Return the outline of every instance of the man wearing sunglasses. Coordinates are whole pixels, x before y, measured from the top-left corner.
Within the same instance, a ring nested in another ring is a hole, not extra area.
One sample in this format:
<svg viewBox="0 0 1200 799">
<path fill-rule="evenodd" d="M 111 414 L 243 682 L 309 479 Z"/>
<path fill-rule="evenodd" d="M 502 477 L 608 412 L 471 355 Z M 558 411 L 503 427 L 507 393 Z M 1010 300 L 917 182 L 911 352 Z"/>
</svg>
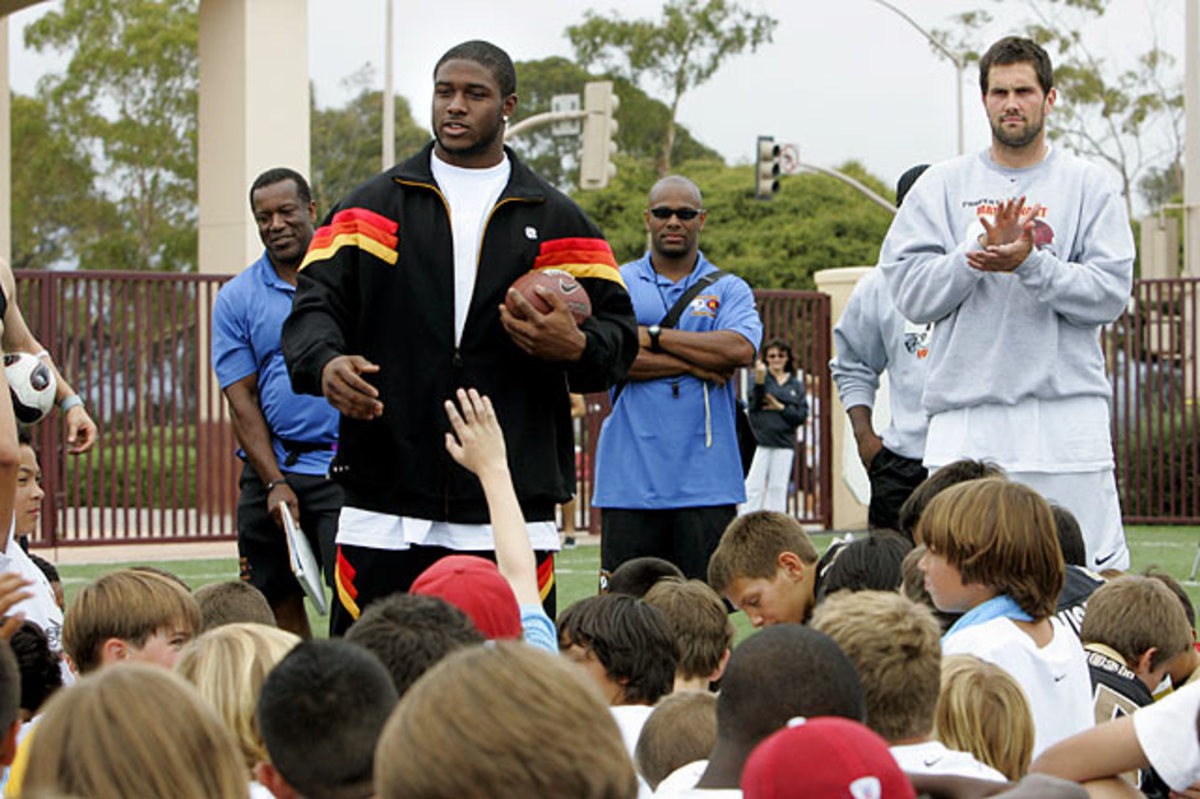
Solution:
<svg viewBox="0 0 1200 799">
<path fill-rule="evenodd" d="M 709 557 L 746 494 L 736 435 L 733 371 L 752 362 L 763 333 L 751 289 L 741 278 L 721 273 L 699 250 L 699 237 L 707 218 L 698 186 L 682 176 L 669 176 L 653 185 L 644 217 L 651 248 L 642 258 L 620 267 L 638 320 L 639 350 L 626 382 L 613 391 L 613 411 L 605 421 L 598 441 L 594 506 L 602 508 L 601 582 L 624 561 L 643 556 L 660 557 L 675 563 L 690 578 L 704 579 Z"/>
</svg>

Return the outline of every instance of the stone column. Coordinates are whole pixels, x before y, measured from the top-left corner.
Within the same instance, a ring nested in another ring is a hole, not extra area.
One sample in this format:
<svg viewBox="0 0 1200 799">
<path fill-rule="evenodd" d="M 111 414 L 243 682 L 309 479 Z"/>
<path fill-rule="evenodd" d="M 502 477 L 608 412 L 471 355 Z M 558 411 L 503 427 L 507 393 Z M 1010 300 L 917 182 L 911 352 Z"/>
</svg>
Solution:
<svg viewBox="0 0 1200 799">
<path fill-rule="evenodd" d="M 237 274 L 261 255 L 262 248 L 249 206 L 248 189 L 257 175 L 268 168 L 285 166 L 310 175 L 310 105 L 307 48 L 307 0 L 201 0 L 199 15 L 199 117 L 198 122 L 199 272 L 210 274 Z M 229 420 L 210 365 L 209 308 L 200 307 L 199 346 L 202 360 L 198 389 L 199 402 L 197 492 L 199 514 L 226 515 L 232 512 L 230 497 L 236 497 L 237 462 Z"/>
<path fill-rule="evenodd" d="M 845 479 L 846 461 L 845 454 L 848 448 L 852 451 L 853 443 L 848 417 L 835 388 L 832 392 L 832 399 L 830 407 L 832 438 L 832 479 L 833 495 L 832 524 L 835 529 L 861 529 L 867 527 L 867 506 L 858 500 L 850 489 Z M 833 326 L 840 319 L 853 289 L 860 278 L 874 267 L 845 267 L 818 271 L 814 275 L 817 289 L 831 296 L 830 321 Z M 830 354 L 836 355 L 835 348 Z"/>
<path fill-rule="evenodd" d="M 11 206 L 11 115 L 9 57 L 9 28 L 7 16 L 0 16 L 0 258 L 11 264 Z"/>
<path fill-rule="evenodd" d="M 203 273 L 236 274 L 258 257 L 262 249 L 249 209 L 248 190 L 255 177 L 269 167 L 288 166 L 308 176 L 310 159 L 310 109 L 307 49 L 307 0 L 202 0 L 200 11 L 199 175 L 199 271 Z"/>
</svg>

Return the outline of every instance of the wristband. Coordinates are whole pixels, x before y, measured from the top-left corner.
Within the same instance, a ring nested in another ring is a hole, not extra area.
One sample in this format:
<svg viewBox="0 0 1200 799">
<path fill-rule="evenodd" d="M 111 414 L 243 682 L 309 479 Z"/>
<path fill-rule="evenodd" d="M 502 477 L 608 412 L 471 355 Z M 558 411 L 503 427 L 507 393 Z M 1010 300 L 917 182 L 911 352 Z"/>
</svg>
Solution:
<svg viewBox="0 0 1200 799">
<path fill-rule="evenodd" d="M 77 406 L 83 406 L 83 401 L 78 394 L 73 394 L 63 398 L 59 404 L 60 411 L 64 413 Z"/>
<path fill-rule="evenodd" d="M 271 481 L 267 485 L 268 493 L 274 490 L 278 486 L 283 484 L 287 484 L 286 478 L 281 477 L 281 478 Z"/>
</svg>

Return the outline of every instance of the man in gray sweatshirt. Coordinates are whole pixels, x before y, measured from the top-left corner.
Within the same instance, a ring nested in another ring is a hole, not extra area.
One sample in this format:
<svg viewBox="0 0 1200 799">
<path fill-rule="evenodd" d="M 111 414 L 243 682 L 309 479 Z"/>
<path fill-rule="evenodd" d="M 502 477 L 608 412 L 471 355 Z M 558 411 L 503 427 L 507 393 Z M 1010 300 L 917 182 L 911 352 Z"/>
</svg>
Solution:
<svg viewBox="0 0 1200 799">
<path fill-rule="evenodd" d="M 930 420 L 924 462 L 931 470 L 962 457 L 993 460 L 1014 478 L 1075 513 L 1084 533 L 1092 569 L 1126 568 L 1129 563 L 1113 470 L 1107 381 L 1098 331 L 1121 315 L 1130 296 L 1134 247 L 1125 205 L 1113 179 L 1100 168 L 1046 142 L 1044 122 L 1056 99 L 1049 56 L 1031 40 L 1010 36 L 994 44 L 980 61 L 981 96 L 992 128 L 992 144 L 987 150 L 933 166 L 921 177 L 897 215 L 881 250 L 880 266 L 898 310 L 910 321 L 935 323 L 923 403 Z"/>
</svg>

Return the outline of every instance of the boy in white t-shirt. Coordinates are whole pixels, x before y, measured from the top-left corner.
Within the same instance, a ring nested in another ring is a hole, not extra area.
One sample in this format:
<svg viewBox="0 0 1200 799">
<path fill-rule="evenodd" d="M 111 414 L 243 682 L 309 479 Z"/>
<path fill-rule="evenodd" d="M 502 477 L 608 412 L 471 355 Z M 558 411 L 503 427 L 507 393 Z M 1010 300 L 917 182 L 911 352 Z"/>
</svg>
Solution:
<svg viewBox="0 0 1200 799">
<path fill-rule="evenodd" d="M 941 627 L 930 609 L 894 591 L 843 591 L 833 594 L 817 608 L 810 626 L 830 636 L 855 663 L 866 699 L 867 725 L 886 741 L 893 757 L 907 773 L 948 774 L 1005 782 L 1004 775 L 965 752 L 951 750 L 933 737 L 934 719 L 941 683 Z"/>
<path fill-rule="evenodd" d="M 28 431 L 14 428 L 17 445 L 17 466 L 14 484 L 11 524 L 4 524 L 0 519 L 0 528 L 9 530 L 0 549 L 0 571 L 20 575 L 28 584 L 25 591 L 29 596 L 8 610 L 12 614 L 22 614 L 24 618 L 37 624 L 46 633 L 52 652 L 61 655 L 63 616 L 62 605 L 52 583 L 18 543 L 17 536 L 33 534 L 36 530 L 44 495 L 41 486 L 42 472 Z"/>
<path fill-rule="evenodd" d="M 926 586 L 939 610 L 963 613 L 942 639 L 943 655 L 972 654 L 1004 668 L 1022 687 L 1029 699 L 1035 727 L 1034 757 L 1049 746 L 1093 725 L 1091 689 L 1086 657 L 1077 637 L 1053 615 L 1064 580 L 1064 564 L 1049 504 L 1031 488 L 995 477 L 959 484 L 935 496 L 921 516 L 914 534 L 928 549 L 920 563 Z"/>
</svg>

